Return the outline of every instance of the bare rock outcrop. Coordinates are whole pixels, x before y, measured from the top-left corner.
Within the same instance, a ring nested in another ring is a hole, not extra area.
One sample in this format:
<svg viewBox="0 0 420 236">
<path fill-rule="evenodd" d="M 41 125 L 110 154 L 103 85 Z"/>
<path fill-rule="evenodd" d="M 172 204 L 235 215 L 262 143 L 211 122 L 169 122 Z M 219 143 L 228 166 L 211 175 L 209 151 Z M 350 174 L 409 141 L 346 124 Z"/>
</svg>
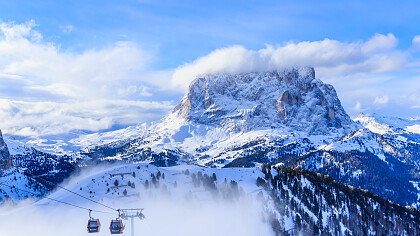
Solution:
<svg viewBox="0 0 420 236">
<path fill-rule="evenodd" d="M 4 141 L 1 131 L 0 129 L 0 171 L 5 170 L 11 167 L 12 165 L 12 161 L 6 144 Z"/>
</svg>

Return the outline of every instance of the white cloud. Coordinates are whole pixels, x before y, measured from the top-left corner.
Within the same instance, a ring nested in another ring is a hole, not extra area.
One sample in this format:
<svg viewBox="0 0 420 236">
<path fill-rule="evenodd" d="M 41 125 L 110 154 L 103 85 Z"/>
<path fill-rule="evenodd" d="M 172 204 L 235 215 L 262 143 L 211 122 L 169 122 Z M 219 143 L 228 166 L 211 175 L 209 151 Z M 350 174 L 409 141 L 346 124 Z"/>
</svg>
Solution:
<svg viewBox="0 0 420 236">
<path fill-rule="evenodd" d="M 146 97 L 151 97 L 153 94 L 148 91 L 150 90 L 146 87 L 142 87 L 139 92 L 140 95 Z"/>
<path fill-rule="evenodd" d="M 354 110 L 359 112 L 362 111 L 361 104 L 360 102 L 357 102 L 354 107 Z"/>
<path fill-rule="evenodd" d="M 415 50 L 420 50 L 420 35 L 417 35 L 413 38 L 412 43 L 412 48 Z"/>
<path fill-rule="evenodd" d="M 114 124 L 134 124 L 159 119 L 163 113 L 166 113 L 173 108 L 173 104 L 169 102 L 153 102 L 139 101 L 117 100 L 103 100 L 56 102 L 51 101 L 45 102 L 31 102 L 13 101 L 5 99 L 0 99 L 0 119 L 2 122 L 2 131 L 9 134 L 38 137 L 37 136 L 67 133 L 73 130 L 81 130 L 98 131 L 111 128 Z"/>
<path fill-rule="evenodd" d="M 359 113 L 364 112 L 367 110 L 368 110 L 368 109 L 362 106 L 361 102 L 356 102 L 356 104 L 354 106 L 349 108 L 349 111 L 354 115 Z"/>
<path fill-rule="evenodd" d="M 226 48 L 218 49 L 205 56 L 199 58 L 193 62 L 180 66 L 174 73 L 172 77 L 172 83 L 185 89 L 193 79 L 199 74 L 219 72 L 229 72 L 233 73 L 238 72 L 263 71 L 272 70 L 285 67 L 298 65 L 301 66 L 312 66 L 316 68 L 318 75 L 326 77 L 343 76 L 359 73 L 377 73 L 395 70 L 402 68 L 405 64 L 406 58 L 405 54 L 395 49 L 399 42 L 393 34 L 384 35 L 380 34 L 376 34 L 371 39 L 365 42 L 360 41 L 347 43 L 329 39 L 311 42 L 307 41 L 298 43 L 290 42 L 282 46 L 275 47 L 271 45 L 266 45 L 266 47 L 257 51 L 247 49 L 241 46 L 234 46 Z"/>
<path fill-rule="evenodd" d="M 73 31 L 74 30 L 74 26 L 72 25 L 62 25 L 59 27 L 62 31 L 62 32 L 67 34 Z"/>
<path fill-rule="evenodd" d="M 140 96 L 146 97 L 150 97 L 154 94 L 148 91 L 151 89 L 145 86 L 137 86 L 133 85 L 126 88 L 121 88 L 117 90 L 117 93 L 122 96 L 126 96 L 136 94 Z"/>
<path fill-rule="evenodd" d="M 381 104 L 381 105 L 386 104 L 389 102 L 389 97 L 387 96 L 378 96 L 376 97 L 375 98 L 375 99 L 373 103 L 376 105 Z"/>
<path fill-rule="evenodd" d="M 36 31 L 32 29 L 36 24 L 32 21 L 23 24 L 5 23 L 0 23 L 0 74 L 4 76 L 17 76 L 31 80 L 32 85 L 31 89 L 39 89 L 53 93 L 65 91 L 65 95 L 69 96 L 101 98 L 117 96 L 115 90 L 120 88 L 125 89 L 131 86 L 141 86 L 150 81 L 142 75 L 145 71 L 152 56 L 139 48 L 137 44 L 128 41 L 122 42 L 118 42 L 109 47 L 97 50 L 89 50 L 78 53 L 61 51 L 59 46 L 49 42 L 37 41 L 43 37 Z"/>
<path fill-rule="evenodd" d="M 0 23 L 0 30 L 3 36 L 6 41 L 10 41 L 18 39 L 27 38 L 31 39 L 33 41 L 38 42 L 42 39 L 42 35 L 37 31 L 32 29 L 32 27 L 36 26 L 35 21 L 31 20 L 27 22 L 22 24 L 6 23 L 4 22 Z"/>
<path fill-rule="evenodd" d="M 67 52 L 62 50 L 59 45 L 43 41 L 41 34 L 33 28 L 37 26 L 33 20 L 22 24 L 0 22 L 0 99 L 0 112 L 1 128 L 5 133 L 28 136 L 35 136 L 68 132 L 72 130 L 85 130 L 96 131 L 109 128 L 114 125 L 135 124 L 160 118 L 172 108 L 172 103 L 167 101 L 155 102 L 140 101 L 145 97 L 152 97 L 157 84 L 165 79 L 169 82 L 170 76 L 162 77 L 149 82 L 149 75 L 155 73 L 147 71 L 152 55 L 143 50 L 135 43 L 127 41 L 117 42 L 113 45 L 104 48 L 79 52 Z M 66 26 L 62 29 L 69 30 L 74 28 Z M 163 75 L 162 71 L 154 74 Z"/>
<path fill-rule="evenodd" d="M 387 50 L 395 48 L 398 44 L 398 40 L 393 34 L 389 33 L 388 35 L 384 35 L 376 33 L 372 38 L 362 45 L 362 49 L 365 53 L 369 53 L 371 52 Z"/>
</svg>

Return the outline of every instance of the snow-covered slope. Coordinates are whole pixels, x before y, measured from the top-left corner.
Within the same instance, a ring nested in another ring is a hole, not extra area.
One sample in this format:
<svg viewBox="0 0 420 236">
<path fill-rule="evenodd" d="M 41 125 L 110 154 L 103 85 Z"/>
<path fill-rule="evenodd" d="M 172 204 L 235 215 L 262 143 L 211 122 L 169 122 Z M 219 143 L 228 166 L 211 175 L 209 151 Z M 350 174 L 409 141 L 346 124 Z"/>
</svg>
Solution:
<svg viewBox="0 0 420 236">
<path fill-rule="evenodd" d="M 136 234 L 168 235 L 176 229 L 176 234 L 189 235 L 310 235 L 324 233 L 335 235 L 375 235 L 380 234 L 403 235 L 416 235 L 420 229 L 420 212 L 415 209 L 398 206 L 368 192 L 335 182 L 332 178 L 304 170 L 288 168 L 278 169 L 265 166 L 261 168 L 206 168 L 190 165 L 185 165 L 170 167 L 158 167 L 144 163 L 137 163 L 98 170 L 72 181 L 65 187 L 71 191 L 115 209 L 134 208 L 144 208 L 147 224 L 136 222 Z M 51 223 L 74 216 L 62 226 L 74 234 L 82 233 L 85 229 L 85 222 L 79 219 L 88 220 L 87 210 L 68 207 L 63 202 L 103 212 L 93 212 L 93 217 L 99 217 L 103 225 L 100 235 L 109 234 L 105 222 L 117 216 L 117 212 L 64 190 L 60 189 L 43 200 L 36 202 L 33 207 L 51 212 L 61 209 L 60 219 L 50 220 Z M 129 221 L 126 225 L 125 233 L 130 233 Z M 18 232 L 13 235 L 25 235 Z"/>
<path fill-rule="evenodd" d="M 35 180 L 21 173 L 14 168 L 10 168 L 2 172 L 0 176 L 0 184 L 5 184 L 8 186 L 0 185 L 0 205 L 5 204 L 17 204 L 20 200 L 32 197 L 34 196 L 28 192 L 35 193 L 41 195 L 45 194 L 48 190 L 46 187 Z M 16 188 L 24 190 L 24 191 L 17 190 Z"/>
<path fill-rule="evenodd" d="M 136 229 L 136 234 L 157 235 L 167 235 L 173 233 L 185 235 L 240 235 L 274 235 L 269 224 L 261 219 L 262 209 L 262 204 L 254 197 L 262 188 L 256 185 L 256 178 L 264 176 L 260 169 L 256 168 L 248 169 L 213 169 L 186 165 L 170 167 L 158 167 L 145 163 L 139 163 L 91 170 L 80 177 L 75 177 L 64 187 L 78 194 L 116 209 L 133 208 L 143 208 L 147 222 L 142 223 L 135 219 L 136 223 L 143 226 Z M 74 204 L 96 210 L 113 213 L 112 215 L 93 212 L 93 216 L 101 219 L 103 226 L 100 235 L 108 235 L 107 222 L 111 217 L 116 218 L 118 212 L 70 193 L 64 189 L 60 189 L 48 197 L 61 201 Z M 67 208 L 64 204 L 47 199 L 35 203 L 36 208 L 47 209 Z M 85 232 L 85 221 L 73 227 L 80 228 L 80 232 Z M 80 209 L 79 216 L 87 220 L 88 212 Z M 124 234 L 130 234 L 129 220 Z"/>
<path fill-rule="evenodd" d="M 371 114 L 364 114 L 360 113 L 354 120 L 360 122 L 363 126 L 367 128 L 373 132 L 383 135 L 387 134 L 396 135 L 401 139 L 405 141 L 408 140 L 420 143 L 420 119 L 416 118 L 406 119 L 394 117 L 383 116 L 375 113 Z"/>
<path fill-rule="evenodd" d="M 7 140 L 6 138 L 7 143 L 0 137 L 0 145 L 3 145 L 0 149 L 0 184 L 4 183 L 10 186 L 4 186 L 0 185 L 0 203 L 6 200 L 13 202 L 21 200 L 28 197 L 28 193 L 23 192 L 19 193 L 14 190 L 12 186 L 33 191 L 41 195 L 51 191 L 56 184 L 61 182 L 71 174 L 76 168 L 71 158 L 64 156 L 58 156 L 36 150 L 36 149 L 27 147 L 20 142 L 15 140 Z M 41 177 L 43 181 L 35 180 L 39 177 Z"/>
<path fill-rule="evenodd" d="M 177 200 L 182 200 L 190 194 L 189 189 L 194 189 L 195 185 L 194 197 L 211 200 L 214 196 L 210 190 L 225 183 L 225 179 L 237 181 L 240 187 L 250 192 L 260 189 L 262 189 L 255 185 L 256 178 L 264 176 L 259 168 L 242 169 L 242 168 L 221 169 L 211 168 L 205 168 L 193 165 L 182 165 L 170 167 L 158 167 L 144 163 L 139 163 L 107 168 L 104 170 L 95 171 L 91 174 L 85 175 L 81 178 L 73 180 L 66 188 L 88 197 L 93 200 L 102 201 L 111 204 L 118 204 L 118 200 L 123 202 L 138 199 L 146 198 L 146 194 L 158 197 L 161 191 L 167 191 Z M 69 201 L 76 201 L 80 204 L 90 204 L 90 202 L 72 194 L 64 190 L 60 190 L 50 195 L 51 198 Z M 42 204 L 47 202 L 50 204 L 57 204 L 46 199 L 37 203 Z"/>
</svg>

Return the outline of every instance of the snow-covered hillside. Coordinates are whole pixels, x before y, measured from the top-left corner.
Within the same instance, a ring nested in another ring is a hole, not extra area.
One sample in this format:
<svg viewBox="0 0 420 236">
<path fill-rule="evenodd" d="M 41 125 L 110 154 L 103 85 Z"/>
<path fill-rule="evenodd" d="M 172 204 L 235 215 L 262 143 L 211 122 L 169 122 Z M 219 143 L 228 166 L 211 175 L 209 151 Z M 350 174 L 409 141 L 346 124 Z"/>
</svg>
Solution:
<svg viewBox="0 0 420 236">
<path fill-rule="evenodd" d="M 145 163 L 127 165 L 108 167 L 97 167 L 74 177 L 65 185 L 65 189 L 59 189 L 44 199 L 5 216 L 8 220 L 8 224 L 13 224 L 15 219 L 19 217 L 21 213 L 34 211 L 41 218 L 32 220 L 28 223 L 36 233 L 31 235 L 48 235 L 51 229 L 39 227 L 45 224 L 44 219 L 48 219 L 53 229 L 57 229 L 56 223 L 63 226 L 58 230 L 65 235 L 82 235 L 86 233 L 86 222 L 88 218 L 88 211 L 67 205 L 62 202 L 88 208 L 93 209 L 92 216 L 101 219 L 102 229 L 98 235 L 109 235 L 108 225 L 110 220 L 118 217 L 117 212 L 108 208 L 71 193 L 67 189 L 81 195 L 105 205 L 116 209 L 133 208 L 144 208 L 145 220 L 141 221 L 136 219 L 135 235 L 167 235 L 176 232 L 183 235 L 260 235 L 274 235 L 271 225 L 263 219 L 263 204 L 255 197 L 259 191 L 265 191 L 260 187 L 256 185 L 256 178 L 265 176 L 259 168 L 246 169 L 213 169 L 193 166 L 158 167 Z M 13 232 L 13 235 L 28 235 L 26 230 L 16 232 L 0 223 L 0 234 Z M 130 234 L 130 221 L 125 221 L 126 226 L 125 234 Z M 50 219 L 49 215 L 59 211 L 59 219 Z M 67 219 L 66 223 L 59 223 L 61 219 Z M 13 190 L 19 194 L 19 190 Z M 4 222 L 0 216 L 0 222 Z"/>
<path fill-rule="evenodd" d="M 264 176 L 260 168 L 228 168 L 224 169 L 214 168 L 207 168 L 193 165 L 182 165 L 171 167 L 159 167 L 145 163 L 139 163 L 107 168 L 103 170 L 93 171 L 97 173 L 77 177 L 68 184 L 66 188 L 97 201 L 103 201 L 108 204 L 113 205 L 119 205 L 118 201 L 125 202 L 143 198 L 147 195 L 154 197 L 167 194 L 177 200 L 183 200 L 187 197 L 191 197 L 203 200 L 222 199 L 228 195 L 216 195 L 211 191 L 217 188 L 222 187 L 225 183 L 230 184 L 231 179 L 237 181 L 240 188 L 237 190 L 252 192 L 261 188 L 256 186 L 256 178 Z M 70 202 L 76 200 L 80 205 L 84 202 L 88 204 L 91 203 L 72 194 L 62 189 L 50 195 L 50 197 Z M 36 204 L 59 204 L 51 202 L 47 199 L 39 202 Z M 193 193 L 187 190 L 196 188 Z"/>
<path fill-rule="evenodd" d="M 82 131 L 78 130 L 73 131 L 70 133 L 66 133 L 55 135 L 45 135 L 38 137 L 11 136 L 6 134 L 4 138 L 6 143 L 7 143 L 12 154 L 17 154 L 21 153 L 28 148 L 34 148 L 40 151 L 62 156 L 65 155 L 71 155 L 78 152 L 83 149 L 90 146 L 104 144 L 121 140 L 138 137 L 145 132 L 148 126 L 145 123 L 137 126 L 130 126 L 126 128 L 109 131 L 104 131 L 96 133 Z"/>
<path fill-rule="evenodd" d="M 392 135 L 397 135 L 399 139 L 406 141 L 412 141 L 420 143 L 420 119 L 418 118 L 405 119 L 396 117 L 383 116 L 375 113 L 371 114 L 364 114 L 360 113 L 354 120 L 360 122 L 364 126 L 373 132 L 383 135 L 387 134 Z"/>
<path fill-rule="evenodd" d="M 48 189 L 43 185 L 39 183 L 35 180 L 21 173 L 13 168 L 4 171 L 0 177 L 0 182 L 9 185 L 7 186 L 1 185 L 0 190 L 0 202 L 6 201 L 5 204 L 17 204 L 20 200 L 28 198 L 35 197 L 33 195 L 25 191 L 27 191 L 42 195 L 46 193 Z M 23 189 L 24 191 L 20 191 L 15 188 Z"/>
<path fill-rule="evenodd" d="M 135 219 L 135 235 L 167 235 L 174 232 L 184 235 L 304 235 L 326 233 L 333 235 L 375 235 L 379 234 L 416 235 L 420 229 L 420 212 L 416 209 L 400 207 L 366 191 L 357 189 L 335 182 L 332 178 L 304 170 L 287 168 L 273 168 L 266 166 L 259 168 L 207 168 L 194 165 L 182 165 L 171 167 L 158 167 L 145 163 L 133 164 L 103 168 L 99 167 L 69 181 L 65 188 L 48 195 L 48 199 L 41 200 L 31 205 L 27 205 L 6 215 L 0 215 L 0 234 L 28 235 L 27 229 L 17 230 L 11 226 L 18 224 L 21 216 L 31 211 L 36 218 L 27 223 L 32 235 L 47 235 L 52 231 L 58 230 L 61 235 L 80 235 L 85 234 L 88 209 L 93 209 L 92 216 L 101 220 L 102 228 L 98 235 L 109 235 L 108 222 L 117 217 L 117 211 L 109 209 L 144 208 L 145 220 Z M 125 221 L 125 234 L 131 233 L 130 221 Z M 87 197 L 90 201 L 75 194 Z M 7 226 L 3 219 L 8 218 Z M 77 206 L 70 206 L 65 204 L 73 204 Z M 387 218 L 382 213 L 387 212 Z"/>
</svg>

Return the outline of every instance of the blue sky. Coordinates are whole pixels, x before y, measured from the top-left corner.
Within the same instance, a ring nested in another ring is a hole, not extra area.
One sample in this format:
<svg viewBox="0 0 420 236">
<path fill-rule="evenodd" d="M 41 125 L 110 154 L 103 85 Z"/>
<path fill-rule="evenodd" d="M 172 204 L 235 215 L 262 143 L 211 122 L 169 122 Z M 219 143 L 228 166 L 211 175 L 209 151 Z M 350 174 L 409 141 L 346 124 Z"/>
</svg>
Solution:
<svg viewBox="0 0 420 236">
<path fill-rule="evenodd" d="M 375 33 L 387 34 L 392 33 L 400 39 L 399 49 L 409 48 L 413 37 L 418 34 L 418 12 L 420 5 L 417 1 L 348 1 L 325 1 L 315 4 L 311 1 L 145 1 L 82 0 L 68 1 L 34 1 L 17 0 L 13 1 L 1 1 L 0 6 L 0 18 L 4 21 L 26 22 L 33 19 L 46 40 L 61 44 L 64 50 L 79 51 L 111 44 L 116 41 L 127 40 L 138 42 L 145 49 L 154 51 L 161 58 L 153 65 L 160 69 L 173 68 L 184 62 L 189 62 L 218 48 L 237 44 L 245 46 L 249 49 L 260 49 L 266 43 L 274 45 L 289 41 L 314 41 L 329 38 L 345 42 L 370 39 Z M 69 33 L 63 34 L 63 27 L 70 25 L 74 29 Z"/>
<path fill-rule="evenodd" d="M 310 1 L 152 1 L 145 0 L 97 1 L 84 0 L 66 1 L 0 1 L 0 59 L 0 105 L 2 124 L 0 128 L 9 133 L 20 135 L 37 135 L 44 132 L 50 133 L 67 132 L 73 128 L 95 131 L 155 120 L 166 115 L 182 96 L 190 80 L 199 72 L 227 71 L 238 72 L 249 66 L 243 61 L 253 61 L 255 70 L 273 69 L 277 66 L 287 66 L 289 62 L 315 66 L 319 78 L 334 85 L 347 112 L 353 116 L 360 112 L 373 112 L 404 117 L 420 117 L 420 37 L 415 38 L 420 32 L 418 16 L 420 4 L 414 1 L 325 1 L 314 3 Z M 230 55 L 236 55 L 232 65 L 226 58 Z M 56 120 L 63 120 L 68 126 L 64 125 Z M 269 58 L 260 59 L 267 53 Z"/>
</svg>

